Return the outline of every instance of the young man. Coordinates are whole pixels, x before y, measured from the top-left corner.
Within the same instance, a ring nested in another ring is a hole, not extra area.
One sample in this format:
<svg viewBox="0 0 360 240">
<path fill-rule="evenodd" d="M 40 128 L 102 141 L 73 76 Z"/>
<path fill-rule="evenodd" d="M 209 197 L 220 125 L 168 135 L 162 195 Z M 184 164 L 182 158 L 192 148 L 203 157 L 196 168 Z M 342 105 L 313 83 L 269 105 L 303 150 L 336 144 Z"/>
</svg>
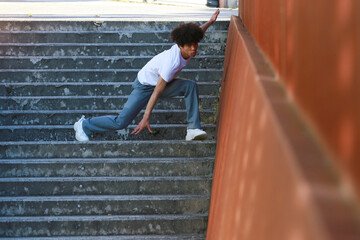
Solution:
<svg viewBox="0 0 360 240">
<path fill-rule="evenodd" d="M 145 128 L 152 132 L 149 122 L 150 115 L 159 97 L 167 97 L 184 96 L 186 105 L 188 126 L 186 140 L 205 140 L 207 136 L 206 132 L 200 129 L 200 119 L 198 97 L 198 89 L 196 83 L 192 81 L 175 78 L 187 64 L 196 54 L 198 47 L 198 43 L 203 37 L 207 29 L 215 22 L 220 11 L 218 9 L 212 16 L 209 21 L 200 26 L 194 23 L 181 24 L 171 32 L 171 40 L 176 43 L 169 49 L 153 57 L 139 72 L 136 79 L 133 84 L 134 89 L 130 95 L 119 116 L 104 116 L 85 119 L 84 116 L 74 124 L 75 136 L 78 141 L 89 141 L 89 135 L 93 133 L 118 130 L 126 128 L 146 104 L 146 109 L 142 119 L 135 129 L 132 133 L 137 135 Z"/>
</svg>

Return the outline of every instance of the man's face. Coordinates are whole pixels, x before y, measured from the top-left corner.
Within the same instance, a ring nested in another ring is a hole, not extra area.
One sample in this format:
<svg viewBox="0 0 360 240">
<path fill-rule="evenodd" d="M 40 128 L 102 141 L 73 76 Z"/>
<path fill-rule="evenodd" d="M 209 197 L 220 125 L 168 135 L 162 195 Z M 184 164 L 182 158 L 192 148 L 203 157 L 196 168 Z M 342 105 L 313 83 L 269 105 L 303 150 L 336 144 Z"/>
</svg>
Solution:
<svg viewBox="0 0 360 240">
<path fill-rule="evenodd" d="M 186 59 L 190 57 L 194 57 L 196 54 L 198 47 L 198 43 L 193 43 L 189 44 L 185 44 L 182 48 L 182 46 L 179 46 L 181 50 L 182 57 L 185 59 Z"/>
</svg>

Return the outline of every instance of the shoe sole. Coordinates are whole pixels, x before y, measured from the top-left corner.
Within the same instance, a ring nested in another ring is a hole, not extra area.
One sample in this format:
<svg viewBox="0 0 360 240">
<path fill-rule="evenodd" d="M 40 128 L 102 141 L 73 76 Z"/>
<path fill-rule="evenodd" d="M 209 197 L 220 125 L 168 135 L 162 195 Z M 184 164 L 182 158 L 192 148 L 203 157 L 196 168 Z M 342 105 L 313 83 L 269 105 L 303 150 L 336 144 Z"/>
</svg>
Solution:
<svg viewBox="0 0 360 240">
<path fill-rule="evenodd" d="M 199 135 L 198 135 L 191 139 L 186 138 L 187 141 L 196 140 L 206 140 L 207 138 L 207 134 L 201 134 Z"/>
</svg>

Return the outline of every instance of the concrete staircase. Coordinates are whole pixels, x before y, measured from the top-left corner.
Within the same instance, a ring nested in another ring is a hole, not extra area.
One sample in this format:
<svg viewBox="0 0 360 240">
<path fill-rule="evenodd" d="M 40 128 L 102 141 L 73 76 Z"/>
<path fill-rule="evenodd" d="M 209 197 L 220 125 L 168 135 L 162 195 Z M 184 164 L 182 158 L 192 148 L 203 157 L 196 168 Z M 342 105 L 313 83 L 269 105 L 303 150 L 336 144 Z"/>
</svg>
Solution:
<svg viewBox="0 0 360 240">
<path fill-rule="evenodd" d="M 200 142 L 184 142 L 186 131 L 186 117 L 185 106 L 182 98 L 160 100 L 153 112 L 151 119 L 153 134 L 144 131 L 136 137 L 129 134 L 140 120 L 138 117 L 128 129 L 93 136 L 89 143 L 79 143 L 74 140 L 73 124 L 81 115 L 92 116 L 119 113 L 131 90 L 131 85 L 139 69 L 154 55 L 171 47 L 169 36 L 171 30 L 179 22 L 154 22 L 28 21 L 0 22 L 0 232 L 0 238 L 23 239 L 205 239 L 213 167 L 216 146 L 214 118 L 221 77 L 228 22 L 217 22 L 208 31 L 205 38 L 200 44 L 198 54 L 182 72 L 181 77 L 196 80 L 199 84 L 203 127 L 209 134 L 209 140 Z"/>
</svg>

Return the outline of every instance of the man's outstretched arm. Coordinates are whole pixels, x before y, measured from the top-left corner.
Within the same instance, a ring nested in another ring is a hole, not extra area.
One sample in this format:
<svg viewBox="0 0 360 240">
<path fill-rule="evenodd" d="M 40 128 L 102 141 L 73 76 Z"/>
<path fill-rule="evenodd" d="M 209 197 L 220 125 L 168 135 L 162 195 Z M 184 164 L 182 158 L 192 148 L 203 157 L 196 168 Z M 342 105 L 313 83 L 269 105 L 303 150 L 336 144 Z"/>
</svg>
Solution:
<svg viewBox="0 0 360 240">
<path fill-rule="evenodd" d="M 215 23 L 216 20 L 220 12 L 219 8 L 211 17 L 209 21 L 200 26 L 200 27 L 202 30 L 204 34 L 208 28 L 214 23 Z"/>
<path fill-rule="evenodd" d="M 167 82 L 160 76 L 157 84 L 150 98 L 148 103 L 144 114 L 142 119 L 135 129 L 135 130 L 131 133 L 136 135 L 138 134 L 145 128 L 147 128 L 152 134 L 152 131 L 150 127 L 149 120 L 151 113 L 158 99 L 161 95 L 165 88 L 167 84 Z"/>
</svg>

